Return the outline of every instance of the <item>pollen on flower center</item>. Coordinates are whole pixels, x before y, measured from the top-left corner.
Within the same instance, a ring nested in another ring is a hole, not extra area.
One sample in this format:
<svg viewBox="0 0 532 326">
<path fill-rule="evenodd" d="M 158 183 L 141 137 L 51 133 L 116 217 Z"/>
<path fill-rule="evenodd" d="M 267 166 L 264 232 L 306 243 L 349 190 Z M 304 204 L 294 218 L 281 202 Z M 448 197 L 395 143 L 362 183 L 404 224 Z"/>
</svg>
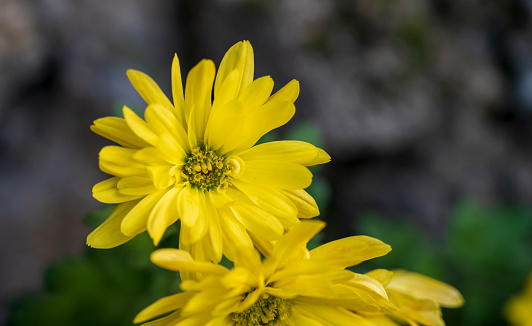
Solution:
<svg viewBox="0 0 532 326">
<path fill-rule="evenodd" d="M 283 326 L 290 325 L 288 319 L 291 314 L 293 304 L 291 300 L 272 296 L 267 296 L 269 297 L 259 299 L 256 303 L 247 309 L 241 312 L 231 314 L 231 318 L 235 326 L 262 326 L 266 325 L 271 326 Z"/>
<path fill-rule="evenodd" d="M 199 147 L 195 147 L 189 154 L 185 161 L 183 168 L 183 172 L 187 180 L 191 185 L 195 186 L 204 191 L 214 188 L 225 187 L 229 184 L 231 170 L 226 163 L 224 165 L 224 157 L 211 150 L 205 150 Z"/>
</svg>

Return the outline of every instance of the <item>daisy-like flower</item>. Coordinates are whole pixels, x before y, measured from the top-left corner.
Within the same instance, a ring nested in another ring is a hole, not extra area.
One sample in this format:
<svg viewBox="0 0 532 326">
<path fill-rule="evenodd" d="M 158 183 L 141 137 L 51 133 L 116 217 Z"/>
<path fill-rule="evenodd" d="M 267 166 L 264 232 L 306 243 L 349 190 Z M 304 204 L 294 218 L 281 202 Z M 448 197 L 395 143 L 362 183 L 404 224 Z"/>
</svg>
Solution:
<svg viewBox="0 0 532 326">
<path fill-rule="evenodd" d="M 299 222 L 274 244 L 271 255 L 261 261 L 259 253 L 252 249 L 241 250 L 236 255 L 232 271 L 218 264 L 194 260 L 187 252 L 176 249 L 159 249 L 152 254 L 151 259 L 155 264 L 173 271 L 202 273 L 200 280 L 186 280 L 181 285 L 183 292 L 162 298 L 146 308 L 137 315 L 134 322 L 141 323 L 165 314 L 169 315 L 145 324 L 152 326 L 158 325 L 255 326 L 268 325 L 321 326 L 372 325 L 359 312 L 389 312 L 396 308 L 388 301 L 384 287 L 372 277 L 344 269 L 366 260 L 384 255 L 391 250 L 389 246 L 374 238 L 363 236 L 350 237 L 328 243 L 310 251 L 306 249 L 307 242 L 324 227 L 324 223 L 317 220 Z"/>
<path fill-rule="evenodd" d="M 531 272 L 522 291 L 522 292 L 512 297 L 506 304 L 504 308 L 504 313 L 506 318 L 510 323 L 511 325 L 518 326 L 532 326 L 532 274 Z"/>
<path fill-rule="evenodd" d="M 197 259 L 219 262 L 223 253 L 229 258 L 235 257 L 236 248 L 250 248 L 256 245 L 264 251 L 300 218 L 310 218 L 320 214 L 315 201 L 304 189 L 310 185 L 313 174 L 305 167 L 327 162 L 331 159 L 324 151 L 308 143 L 299 141 L 276 141 L 253 146 L 264 134 L 288 122 L 295 112 L 294 102 L 299 95 L 299 84 L 295 79 L 271 96 L 274 81 L 268 76 L 253 80 L 253 51 L 249 42 L 245 41 L 236 44 L 225 54 L 215 78 L 214 62 L 204 59 L 189 72 L 183 93 L 179 62 L 176 55 L 172 65 L 172 104 L 152 79 L 143 73 L 129 69 L 128 76 L 133 85 L 148 104 L 142 119 L 127 107 L 123 108 L 124 118 L 108 117 L 96 120 L 91 128 L 94 132 L 115 142 L 121 146 L 107 146 L 100 151 L 99 160 L 101 171 L 114 176 L 95 185 L 92 194 L 101 202 L 119 204 L 108 218 L 88 236 L 87 245 L 98 248 L 109 248 L 117 246 L 146 230 L 157 246 L 168 226 L 181 219 L 180 248 L 188 251 Z"/>
<path fill-rule="evenodd" d="M 399 270 L 393 271 L 381 270 L 372 271 L 366 274 L 381 282 L 385 288 L 388 295 L 389 299 L 398 309 L 387 313 L 370 314 L 369 320 L 375 325 L 382 326 L 395 326 L 407 324 L 409 325 L 444 326 L 445 324 L 441 316 L 441 307 L 452 308 L 458 308 L 464 304 L 464 299 L 458 290 L 447 284 L 420 274 Z"/>
</svg>

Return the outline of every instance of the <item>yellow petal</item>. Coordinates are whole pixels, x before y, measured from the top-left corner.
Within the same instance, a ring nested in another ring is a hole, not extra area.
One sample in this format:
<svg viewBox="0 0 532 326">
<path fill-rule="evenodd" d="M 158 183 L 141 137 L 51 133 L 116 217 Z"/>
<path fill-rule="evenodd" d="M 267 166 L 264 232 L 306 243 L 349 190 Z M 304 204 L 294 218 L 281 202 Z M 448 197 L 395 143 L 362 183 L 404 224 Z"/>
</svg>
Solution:
<svg viewBox="0 0 532 326">
<path fill-rule="evenodd" d="M 220 225 L 218 213 L 216 209 L 212 203 L 212 192 L 208 192 L 208 195 L 206 205 L 207 210 L 206 211 L 209 226 L 209 230 L 206 237 L 209 259 L 215 263 L 217 263 L 222 259 L 223 246 L 222 233 Z"/>
<path fill-rule="evenodd" d="M 291 321 L 293 325 L 298 326 L 328 326 L 328 324 L 321 323 L 310 317 L 305 316 L 301 314 L 292 314 L 292 315 L 289 320 Z"/>
<path fill-rule="evenodd" d="M 223 300 L 219 303 L 216 306 L 214 310 L 212 310 L 212 313 L 217 316 L 223 315 L 227 316 L 229 315 L 237 309 L 242 299 L 239 295 L 238 297 L 234 297 Z"/>
<path fill-rule="evenodd" d="M 180 165 L 184 164 L 184 158 L 186 157 L 186 153 L 184 149 L 178 142 L 174 137 L 169 134 L 163 134 L 159 139 L 157 146 L 159 150 L 159 155 L 164 158 L 168 162 L 172 163 L 175 165 Z"/>
<path fill-rule="evenodd" d="M 398 326 L 402 325 L 395 322 L 385 315 L 374 315 L 376 316 L 372 316 L 366 317 L 367 320 L 371 322 L 374 326 Z"/>
<path fill-rule="evenodd" d="M 121 222 L 126 215 L 139 201 L 133 201 L 117 205 L 107 219 L 87 236 L 87 245 L 94 248 L 105 249 L 113 248 L 126 242 L 135 236 L 137 234 L 134 234 L 127 236 L 122 233 L 120 229 Z"/>
<path fill-rule="evenodd" d="M 151 254 L 151 259 L 153 263 L 161 267 L 172 271 L 193 272 L 198 272 L 206 274 L 219 275 L 223 275 L 227 273 L 228 269 L 221 265 L 215 264 L 209 262 L 195 261 L 189 253 L 182 250 L 170 248 L 166 248 L 164 249 L 158 249 Z"/>
<path fill-rule="evenodd" d="M 365 290 L 369 292 L 374 293 L 384 298 L 388 298 L 387 294 L 384 288 L 381 283 L 380 283 L 375 279 L 369 276 L 361 274 L 354 273 L 354 277 L 349 281 L 344 283 L 350 287 L 356 288 L 360 290 Z"/>
<path fill-rule="evenodd" d="M 261 258 L 258 252 L 254 249 L 249 248 L 245 248 L 237 251 L 236 256 L 234 260 L 235 266 L 243 267 L 249 271 L 256 271 L 260 270 L 261 266 Z"/>
<path fill-rule="evenodd" d="M 147 75 L 139 71 L 129 69 L 127 73 L 129 79 L 132 84 L 137 91 L 146 102 L 148 104 L 158 103 L 166 107 L 170 110 L 174 110 L 173 106 L 166 96 L 155 82 Z"/>
<path fill-rule="evenodd" d="M 305 167 L 298 164 L 281 161 L 255 160 L 257 161 L 246 161 L 246 169 L 241 179 L 244 181 L 254 184 L 270 186 L 270 187 L 284 189 L 301 189 L 306 188 L 312 183 L 312 173 Z"/>
<path fill-rule="evenodd" d="M 459 291 L 453 287 L 447 284 L 423 275 L 411 272 L 404 271 L 395 271 L 391 281 L 387 286 L 387 288 L 411 295 L 417 298 L 430 299 L 437 302 L 444 307 L 454 308 L 462 306 L 464 302 L 463 298 Z"/>
<path fill-rule="evenodd" d="M 391 280 L 393 276 L 393 272 L 385 269 L 375 269 L 365 274 L 368 276 L 372 277 L 384 286 L 387 286 Z"/>
<path fill-rule="evenodd" d="M 272 288 L 266 288 L 265 292 L 274 296 L 287 297 L 310 297 L 323 299 L 328 298 L 334 295 L 334 288 L 332 284 L 326 280 L 322 274 L 318 274 L 316 275 L 300 275 L 299 277 L 288 279 L 282 279 L 276 282 Z"/>
<path fill-rule="evenodd" d="M 117 185 L 122 178 L 117 177 L 113 177 L 100 182 L 94 186 L 92 190 L 94 198 L 101 202 L 106 203 L 121 203 L 134 200 L 142 197 L 145 195 L 129 195 L 120 193 L 117 187 Z"/>
<path fill-rule="evenodd" d="M 256 289 L 250 293 L 246 296 L 244 300 L 241 301 L 236 311 L 241 312 L 247 309 L 257 302 L 260 297 L 262 294 L 260 290 Z"/>
<path fill-rule="evenodd" d="M 137 150 L 131 157 L 136 161 L 137 161 L 146 165 L 162 165 L 167 164 L 168 160 L 165 160 L 160 150 L 155 147 L 147 147 Z"/>
<path fill-rule="evenodd" d="M 209 314 L 196 314 L 192 315 L 189 315 L 179 320 L 179 323 L 176 323 L 164 324 L 167 325 L 191 326 L 204 325 L 213 320 L 212 319 L 213 317 Z M 150 325 L 145 325 L 148 326 L 152 326 Z"/>
<path fill-rule="evenodd" d="M 200 195 L 204 195 L 195 187 L 186 186 L 179 194 L 177 201 L 177 210 L 182 222 L 186 224 L 188 227 L 192 227 L 195 224 L 200 212 Z"/>
<path fill-rule="evenodd" d="M 313 197 L 308 194 L 305 190 L 301 189 L 292 190 L 288 190 L 281 189 L 280 192 L 286 196 L 290 200 L 294 203 L 298 210 L 297 218 L 310 218 L 320 215 L 319 210 L 317 205 Z"/>
<path fill-rule="evenodd" d="M 95 120 L 93 125 L 90 126 L 90 129 L 97 134 L 109 139 L 125 147 L 130 148 L 142 148 L 150 145 L 141 139 L 135 134 L 131 130 L 127 124 L 124 119 L 116 117 L 106 117 Z"/>
<path fill-rule="evenodd" d="M 214 63 L 210 60 L 203 60 L 193 68 L 192 68 L 187 77 L 185 92 L 185 115 L 188 117 L 192 109 L 194 112 L 192 121 L 188 121 L 188 125 L 193 124 L 193 129 L 196 135 L 197 141 L 201 142 L 204 138 L 205 129 L 210 114 L 211 104 L 212 90 L 215 72 Z"/>
<path fill-rule="evenodd" d="M 273 79 L 269 76 L 264 76 L 253 81 L 250 85 L 243 89 L 242 93 L 238 98 L 245 106 L 247 113 L 263 105 L 268 99 L 273 89 L 274 84 Z"/>
<path fill-rule="evenodd" d="M 398 311 L 393 312 L 392 316 L 400 318 L 398 320 L 403 320 L 412 325 L 417 325 L 417 324 L 433 326 L 445 326 L 445 324 L 441 317 L 441 309 L 435 301 L 427 299 L 421 299 L 413 297 L 407 294 L 389 289 L 388 294 L 391 301 L 398 307 Z"/>
<path fill-rule="evenodd" d="M 123 220 L 121 224 L 121 231 L 126 235 L 132 235 L 137 234 L 146 230 L 147 225 L 147 221 L 151 211 L 154 207 L 164 195 L 168 190 L 161 190 L 145 197 L 132 209 L 128 213 Z"/>
<path fill-rule="evenodd" d="M 157 191 L 157 189 L 153 184 L 152 180 L 149 178 L 134 176 L 124 178 L 120 179 L 116 186 L 119 193 L 123 195 L 138 196 L 144 196 L 150 193 Z"/>
<path fill-rule="evenodd" d="M 275 141 L 257 145 L 243 152 L 238 154 L 243 159 L 246 161 L 257 160 L 267 160 L 286 161 L 298 164 L 304 164 L 313 160 L 317 157 L 319 153 L 318 148 L 308 143 L 300 141 Z"/>
<path fill-rule="evenodd" d="M 161 136 L 166 133 L 172 135 L 180 146 L 181 147 L 186 150 L 188 149 L 188 140 L 187 136 L 186 131 L 183 126 L 178 120 L 173 113 L 169 111 L 164 107 L 158 104 L 151 104 L 146 108 L 145 115 L 146 121 L 151 128 Z"/>
<path fill-rule="evenodd" d="M 268 101 L 268 102 L 279 101 L 287 101 L 293 103 L 298 98 L 300 90 L 299 83 L 297 80 L 291 80 L 291 81 L 278 91 L 274 94 L 272 95 Z"/>
<path fill-rule="evenodd" d="M 201 284 L 197 284 L 196 289 L 192 291 L 197 291 L 196 295 L 191 298 L 183 310 L 183 315 L 188 316 L 198 314 L 212 316 L 215 306 L 230 298 L 227 296 L 228 291 L 223 287 L 219 286 L 219 282 L 217 279 L 209 278 L 208 280 L 204 280 Z M 205 325 L 203 323 L 196 325 Z M 192 290 L 186 289 L 190 291 Z"/>
<path fill-rule="evenodd" d="M 153 181 L 153 185 L 158 189 L 163 189 L 168 187 L 174 184 L 176 180 L 174 176 L 175 166 L 163 165 L 165 166 L 149 166 L 146 168 L 150 177 Z"/>
<path fill-rule="evenodd" d="M 252 146 L 266 133 L 287 123 L 293 116 L 295 112 L 295 107 L 292 102 L 284 101 L 269 101 L 259 108 L 248 114 L 241 126 L 242 130 L 236 132 L 243 137 L 241 145 L 239 145 L 238 149 L 246 149 Z"/>
<path fill-rule="evenodd" d="M 219 208 L 224 206 L 231 201 L 235 199 L 230 195 L 233 193 L 241 194 L 240 192 L 236 190 L 231 187 L 225 189 L 225 191 L 209 191 L 209 198 L 211 202 L 211 203 L 215 208 Z"/>
<path fill-rule="evenodd" d="M 308 242 L 311 239 L 325 227 L 325 222 L 317 220 L 308 220 L 297 224 L 284 235 L 276 244 L 271 257 L 281 264 L 286 261 L 291 257 L 293 253 L 302 249 L 306 251 L 306 246 Z"/>
<path fill-rule="evenodd" d="M 221 317 L 218 317 L 210 320 L 205 326 L 233 326 L 234 324 L 232 320 L 229 316 L 225 316 Z"/>
<path fill-rule="evenodd" d="M 255 247 L 263 256 L 268 257 L 266 256 L 271 256 L 273 249 L 275 241 L 271 241 L 258 237 L 252 233 L 248 232 L 249 236 L 251 239 Z"/>
<path fill-rule="evenodd" d="M 146 323 L 143 323 L 142 326 L 161 326 L 174 325 L 178 322 L 183 319 L 181 316 L 181 310 L 178 310 L 166 316 Z"/>
<path fill-rule="evenodd" d="M 343 268 L 356 265 L 366 260 L 385 255 L 391 250 L 390 246 L 377 239 L 366 236 L 353 236 L 326 243 L 310 251 L 311 258 L 321 259 L 325 260 L 334 267 Z"/>
<path fill-rule="evenodd" d="M 148 219 L 147 225 L 147 229 L 149 234 L 152 239 L 155 246 L 157 246 L 167 228 L 176 221 L 178 217 L 177 213 L 176 204 L 177 193 L 181 190 L 177 188 L 172 188 L 163 196 L 155 206 L 150 215 Z"/>
<path fill-rule="evenodd" d="M 208 232 L 209 228 L 207 217 L 205 211 L 199 213 L 199 215 L 194 225 L 190 227 L 185 224 L 186 223 L 181 223 L 180 236 L 180 242 L 184 245 L 195 245 L 199 246 L 203 248 L 205 243 L 202 241 Z M 207 252 L 205 251 L 201 252 L 202 257 L 206 257 Z M 199 259 L 198 255 L 194 255 L 195 259 Z M 204 207 L 206 205 L 200 205 L 200 207 Z"/>
<path fill-rule="evenodd" d="M 367 326 L 373 326 L 372 324 L 362 317 L 355 313 L 342 308 L 320 304 L 299 303 L 294 306 L 293 314 L 301 314 L 328 326 L 344 326 L 348 325 Z"/>
<path fill-rule="evenodd" d="M 205 138 L 205 142 L 211 146 L 213 150 L 217 150 L 223 146 L 223 151 L 226 152 L 226 148 L 230 147 L 234 147 L 234 144 L 227 143 L 228 140 L 238 124 L 239 124 L 242 117 L 243 108 L 241 102 L 237 101 L 230 101 L 224 105 L 224 107 L 212 113 L 212 114 L 208 123 Z"/>
<path fill-rule="evenodd" d="M 233 260 L 236 255 L 236 250 L 239 250 L 241 248 L 253 248 L 253 243 L 244 226 L 237 220 L 232 212 L 227 208 L 222 208 L 218 210 L 219 216 L 220 226 L 222 231 L 223 247 L 224 254 L 228 259 Z"/>
<path fill-rule="evenodd" d="M 144 176 L 147 174 L 144 164 L 135 160 L 132 155 L 136 152 L 136 150 L 117 146 L 106 146 L 99 152 L 99 165 L 101 170 L 106 173 L 121 177 L 125 177 L 134 175 L 139 176 Z"/>
<path fill-rule="evenodd" d="M 100 151 L 99 156 L 100 160 L 102 160 L 111 162 L 115 162 L 115 164 L 125 166 L 129 166 L 137 168 L 141 168 L 145 165 L 133 159 L 133 155 L 138 151 L 135 149 L 131 149 L 118 146 L 104 146 Z"/>
<path fill-rule="evenodd" d="M 297 221 L 297 208 L 288 198 L 274 188 L 263 186 L 258 186 L 238 180 L 233 180 L 231 183 L 241 191 L 255 204 L 266 211 L 278 217 L 284 228 L 292 227 Z"/>
<path fill-rule="evenodd" d="M 315 260 L 303 260 L 301 261 L 287 265 L 285 268 L 275 273 L 267 279 L 267 282 L 275 282 L 279 280 L 283 280 L 307 274 L 323 273 L 327 271 L 331 267 L 321 261 Z"/>
<path fill-rule="evenodd" d="M 138 116 L 131 109 L 126 106 L 123 107 L 123 112 L 125 120 L 130 129 L 140 138 L 148 143 L 152 145 L 156 145 L 158 141 L 158 136 L 145 121 Z"/>
<path fill-rule="evenodd" d="M 284 228 L 277 218 L 263 210 L 251 204 L 243 203 L 239 202 L 231 205 L 231 209 L 238 220 L 251 232 L 258 236 L 268 240 L 277 240 L 284 233 Z"/>
<path fill-rule="evenodd" d="M 322 149 L 318 148 L 318 156 L 312 160 L 307 162 L 303 163 L 303 165 L 308 166 L 312 166 L 320 164 L 328 163 L 331 159 L 331 157 Z"/>
<path fill-rule="evenodd" d="M 220 109 L 227 103 L 236 99 L 238 94 L 239 89 L 241 80 L 240 78 L 241 72 L 235 69 L 226 77 L 222 85 L 216 94 L 213 99 L 212 112 L 213 113 Z"/>
<path fill-rule="evenodd" d="M 194 148 L 201 145 L 201 142 L 199 142 L 197 133 L 196 122 L 195 114 L 196 114 L 195 104 L 191 104 L 189 111 L 188 109 L 187 120 L 187 132 L 188 140 L 190 148 Z"/>
<path fill-rule="evenodd" d="M 184 113 L 185 113 L 184 106 L 184 100 L 182 80 L 179 61 L 177 54 L 175 54 L 173 59 L 171 71 L 172 85 L 172 90 L 173 100 L 176 111 L 176 115 L 180 123 L 184 128 L 186 119 Z"/>
<path fill-rule="evenodd" d="M 178 309 L 183 308 L 194 294 L 193 292 L 184 292 L 164 297 L 156 301 L 138 313 L 134 319 L 133 323 L 141 323 L 156 317 Z"/>
<path fill-rule="evenodd" d="M 230 48 L 224 56 L 220 65 L 216 78 L 214 89 L 214 98 L 218 97 L 223 83 L 231 72 L 235 70 L 239 71 L 239 77 L 240 81 L 236 86 L 238 89 L 236 93 L 237 94 L 252 82 L 254 73 L 254 59 L 253 50 L 250 43 L 247 41 L 243 41 L 237 43 Z"/>
</svg>

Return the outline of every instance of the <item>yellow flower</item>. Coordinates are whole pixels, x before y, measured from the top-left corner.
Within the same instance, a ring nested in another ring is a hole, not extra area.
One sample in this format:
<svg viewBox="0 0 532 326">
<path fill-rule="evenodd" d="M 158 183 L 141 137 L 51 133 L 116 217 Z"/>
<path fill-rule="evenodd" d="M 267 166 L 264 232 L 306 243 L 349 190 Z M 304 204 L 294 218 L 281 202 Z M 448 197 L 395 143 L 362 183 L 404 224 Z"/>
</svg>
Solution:
<svg viewBox="0 0 532 326">
<path fill-rule="evenodd" d="M 444 326 L 445 324 L 441 316 L 441 311 L 440 307 L 455 308 L 462 306 L 464 302 L 463 298 L 459 291 L 449 285 L 420 274 L 400 270 L 392 272 L 385 270 L 375 270 L 365 274 L 376 279 L 383 284 L 389 297 L 389 300 L 399 309 L 385 314 L 372 314 L 370 319 L 374 325 L 385 326 L 401 325 L 404 323 L 411 325 Z"/>
<path fill-rule="evenodd" d="M 181 285 L 184 292 L 162 298 L 146 308 L 137 315 L 134 322 L 140 323 L 168 313 L 168 315 L 145 325 L 203 325 L 212 326 L 221 325 L 248 326 L 271 325 L 318 326 L 373 325 L 357 312 L 375 312 L 390 311 L 395 308 L 388 300 L 383 286 L 371 277 L 345 270 L 346 267 L 356 265 L 363 261 L 384 255 L 391 250 L 389 246 L 374 238 L 363 236 L 350 237 L 328 243 L 310 251 L 306 249 L 307 242 L 324 227 L 325 223 L 315 220 L 298 223 L 274 244 L 271 255 L 261 261 L 259 254 L 256 250 L 248 249 L 239 251 L 236 255 L 233 269 L 229 270 L 223 266 L 194 260 L 187 252 L 176 249 L 161 249 L 154 252 L 150 258 L 157 265 L 173 271 L 202 273 L 202 278 L 184 281 Z"/>
<path fill-rule="evenodd" d="M 215 78 L 215 67 L 211 60 L 203 60 L 189 72 L 183 94 L 179 62 L 176 55 L 172 65 L 172 104 L 153 80 L 142 72 L 128 70 L 128 76 L 133 85 L 148 104 L 142 119 L 126 106 L 123 110 L 124 118 L 108 117 L 96 120 L 91 128 L 94 132 L 115 142 L 121 146 L 107 146 L 100 151 L 99 160 L 101 170 L 114 176 L 95 185 L 92 194 L 101 202 L 119 204 L 108 218 L 88 236 L 87 245 L 98 248 L 109 248 L 117 246 L 146 230 L 157 246 L 168 226 L 181 219 L 180 247 L 192 253 L 196 259 L 219 262 L 223 253 L 230 258 L 234 256 L 237 248 L 258 246 L 266 250 L 270 242 L 276 240 L 300 218 L 310 218 L 320 214 L 315 201 L 304 189 L 311 184 L 312 175 L 306 166 L 328 162 L 331 158 L 322 150 L 302 141 L 277 141 L 253 146 L 264 134 L 288 122 L 295 112 L 294 102 L 299 95 L 299 84 L 295 79 L 272 95 L 273 80 L 268 76 L 253 80 L 253 49 L 248 41 L 234 44 L 225 55 Z"/>
<path fill-rule="evenodd" d="M 532 326 L 532 272 L 528 278 L 525 287 L 521 293 L 511 298 L 507 303 L 504 309 L 504 311 L 506 318 L 510 323 L 511 325 L 518 326 Z"/>
</svg>

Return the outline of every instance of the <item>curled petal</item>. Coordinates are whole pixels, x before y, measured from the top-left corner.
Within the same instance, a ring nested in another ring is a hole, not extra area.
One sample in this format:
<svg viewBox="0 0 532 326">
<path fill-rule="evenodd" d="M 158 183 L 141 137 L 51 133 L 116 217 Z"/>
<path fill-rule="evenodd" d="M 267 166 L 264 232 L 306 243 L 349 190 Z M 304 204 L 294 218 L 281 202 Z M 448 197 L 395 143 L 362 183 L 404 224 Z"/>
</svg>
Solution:
<svg viewBox="0 0 532 326">
<path fill-rule="evenodd" d="M 390 282 L 387 286 L 387 289 L 391 289 L 411 295 L 417 298 L 430 299 L 437 302 L 444 307 L 454 308 L 462 306 L 465 301 L 459 291 L 453 287 L 447 284 L 423 275 L 416 273 L 398 270 L 400 271 L 394 271 L 394 274 Z"/>
<path fill-rule="evenodd" d="M 319 209 L 313 197 L 308 194 L 305 190 L 301 189 L 290 190 L 286 189 L 281 189 L 280 192 L 282 193 L 290 200 L 294 203 L 298 210 L 297 218 L 311 218 L 319 215 Z"/>
</svg>

